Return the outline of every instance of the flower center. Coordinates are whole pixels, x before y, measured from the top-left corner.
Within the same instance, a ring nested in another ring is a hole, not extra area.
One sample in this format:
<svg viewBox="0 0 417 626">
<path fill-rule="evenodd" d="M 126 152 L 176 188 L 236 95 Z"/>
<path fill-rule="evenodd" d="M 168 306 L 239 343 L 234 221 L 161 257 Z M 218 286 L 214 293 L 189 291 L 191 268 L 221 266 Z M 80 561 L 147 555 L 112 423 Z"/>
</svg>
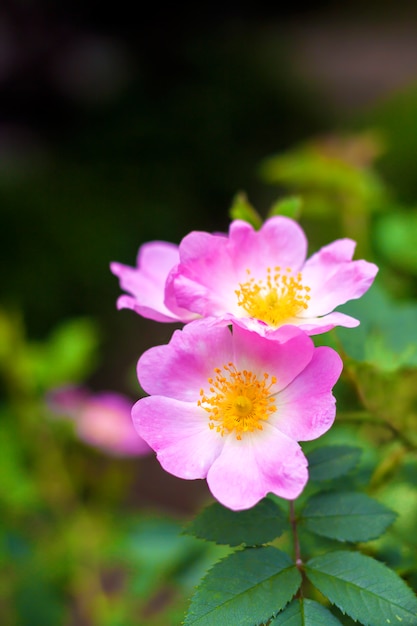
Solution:
<svg viewBox="0 0 417 626">
<path fill-rule="evenodd" d="M 250 269 L 246 270 L 249 277 L 247 282 L 238 284 L 240 288 L 235 291 L 238 298 L 238 305 L 244 308 L 249 315 L 266 323 L 271 326 L 276 327 L 293 318 L 302 310 L 308 308 L 309 295 L 310 287 L 302 285 L 302 273 L 292 274 L 292 269 L 288 268 L 283 273 L 280 267 L 275 267 L 273 273 L 271 268 L 267 268 L 266 280 L 255 281 L 250 275 Z"/>
<path fill-rule="evenodd" d="M 262 422 L 267 421 L 270 415 L 276 411 L 273 395 L 270 394 L 270 389 L 277 381 L 276 377 L 264 373 L 262 380 L 258 380 L 257 376 L 250 371 L 238 371 L 232 362 L 222 368 L 215 368 L 215 378 L 208 378 L 210 394 L 206 394 L 201 388 L 198 405 L 209 413 L 209 428 L 214 429 L 222 435 L 235 432 L 238 440 L 242 440 L 242 433 L 263 430 Z"/>
</svg>

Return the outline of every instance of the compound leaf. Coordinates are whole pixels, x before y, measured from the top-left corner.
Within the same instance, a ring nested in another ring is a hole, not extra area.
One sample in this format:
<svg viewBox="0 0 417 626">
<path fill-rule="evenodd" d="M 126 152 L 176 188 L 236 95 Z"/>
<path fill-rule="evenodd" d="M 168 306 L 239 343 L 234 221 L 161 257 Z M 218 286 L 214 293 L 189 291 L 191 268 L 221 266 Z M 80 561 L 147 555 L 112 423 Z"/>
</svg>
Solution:
<svg viewBox="0 0 417 626">
<path fill-rule="evenodd" d="M 341 626 L 341 623 L 330 611 L 320 604 L 312 600 L 306 599 L 294 600 L 281 612 L 271 621 L 271 626 Z"/>
<path fill-rule="evenodd" d="M 364 494 L 352 492 L 330 492 L 313 495 L 308 501 L 302 513 L 301 520 L 306 528 L 316 534 L 341 541 L 362 542 L 378 538 L 396 518 L 396 514 L 384 505 Z"/>
<path fill-rule="evenodd" d="M 309 465 L 310 480 L 318 482 L 334 479 L 346 474 L 352 470 L 357 464 L 361 455 L 361 449 L 353 446 L 334 445 L 317 448 L 307 454 Z"/>
<path fill-rule="evenodd" d="M 233 511 L 224 507 L 217 502 L 204 509 L 187 527 L 185 532 L 199 538 L 215 542 L 219 544 L 226 544 L 232 546 L 243 544 L 254 546 L 269 542 L 281 535 L 287 529 L 287 521 L 278 505 L 266 497 L 254 507 L 243 511 Z"/>
<path fill-rule="evenodd" d="M 214 565 L 205 577 L 191 601 L 189 611 L 184 622 L 184 626 L 216 626 L 223 624 L 230 626 L 255 626 L 266 622 L 284 607 L 292 598 L 301 584 L 301 574 L 287 555 L 274 547 L 266 547 L 245 549 L 236 552 Z"/>
<path fill-rule="evenodd" d="M 417 598 L 403 580 L 391 569 L 370 557 L 356 552 L 337 551 L 314 558 L 307 563 L 305 569 L 306 575 L 317 589 L 343 612 L 366 626 L 379 626 L 397 624 L 404 626 L 415 626 L 417 622 Z"/>
</svg>

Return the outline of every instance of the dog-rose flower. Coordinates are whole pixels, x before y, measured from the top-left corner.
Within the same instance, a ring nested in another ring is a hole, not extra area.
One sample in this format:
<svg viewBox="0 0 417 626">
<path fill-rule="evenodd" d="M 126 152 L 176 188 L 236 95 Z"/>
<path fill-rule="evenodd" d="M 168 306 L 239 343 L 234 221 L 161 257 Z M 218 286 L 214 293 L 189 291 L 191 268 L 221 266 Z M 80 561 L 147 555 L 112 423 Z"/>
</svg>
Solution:
<svg viewBox="0 0 417 626">
<path fill-rule="evenodd" d="M 150 395 L 139 400 L 132 409 L 133 422 L 140 436 L 153 448 L 162 467 L 171 474 L 184 479 L 206 479 L 211 493 L 223 505 L 235 511 L 250 508 L 270 492 L 287 499 L 295 499 L 302 491 L 308 479 L 307 461 L 298 442 L 316 439 L 329 429 L 335 418 L 335 400 L 331 390 L 342 370 L 342 363 L 338 354 L 328 346 L 315 348 L 311 338 L 295 326 L 284 326 L 277 331 L 273 340 L 239 326 L 212 326 L 195 322 L 174 333 L 169 344 L 151 348 L 139 358 L 137 371 L 141 386 Z"/>
<path fill-rule="evenodd" d="M 83 387 L 75 386 L 66 386 L 50 390 L 47 399 L 47 404 L 53 413 L 73 420 L 75 432 L 79 439 L 91 446 L 100 450 L 111 456 L 122 457 L 142 456 L 150 453 L 151 449 L 145 441 L 139 437 L 133 425 L 131 416 L 132 402 L 126 395 L 110 391 L 105 391 L 94 393 Z"/>
<path fill-rule="evenodd" d="M 165 289 L 165 307 L 180 307 L 201 316 L 228 321 L 234 320 L 240 325 L 262 334 L 270 334 L 283 325 L 294 325 L 311 335 L 327 331 L 338 325 L 349 327 L 357 326 L 359 321 L 334 309 L 352 299 L 359 298 L 370 288 L 378 270 L 377 266 L 364 260 L 352 260 L 356 242 L 349 239 L 339 239 L 325 246 L 306 261 L 307 245 L 306 236 L 298 223 L 288 217 L 277 216 L 269 218 L 257 232 L 246 221 L 236 220 L 231 223 L 228 236 L 195 231 L 185 237 L 179 245 L 179 264 L 170 272 Z"/>
<path fill-rule="evenodd" d="M 130 308 L 143 317 L 162 322 L 188 322 L 199 316 L 187 310 L 183 310 L 173 301 L 169 307 L 164 303 L 165 289 L 165 284 L 170 271 L 179 263 L 179 255 L 178 246 L 169 242 L 153 241 L 143 245 L 139 248 L 136 267 L 131 267 L 114 261 L 110 265 L 111 272 L 118 277 L 121 288 L 131 295 L 123 294 L 117 300 L 117 309 Z"/>
</svg>

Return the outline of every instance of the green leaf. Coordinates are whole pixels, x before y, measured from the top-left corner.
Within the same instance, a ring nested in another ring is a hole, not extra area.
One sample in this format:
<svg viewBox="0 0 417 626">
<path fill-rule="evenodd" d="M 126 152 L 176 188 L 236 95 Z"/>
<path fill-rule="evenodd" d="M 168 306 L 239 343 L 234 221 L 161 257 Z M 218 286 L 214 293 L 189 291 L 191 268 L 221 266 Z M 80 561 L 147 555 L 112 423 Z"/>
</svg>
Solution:
<svg viewBox="0 0 417 626">
<path fill-rule="evenodd" d="M 361 449 L 356 447 L 350 446 L 335 445 L 317 448 L 307 454 L 309 465 L 310 480 L 319 482 L 334 479 L 346 474 L 354 468 L 357 464 L 361 455 Z"/>
<path fill-rule="evenodd" d="M 49 346 L 49 356 L 54 368 L 54 377 L 57 382 L 77 381 L 82 380 L 91 372 L 96 362 L 97 352 L 99 341 L 99 332 L 97 324 L 94 320 L 86 318 L 75 318 L 67 321 L 54 330 L 50 337 Z"/>
<path fill-rule="evenodd" d="M 249 223 L 257 230 L 262 226 L 262 219 L 255 209 L 249 202 L 245 193 L 241 192 L 235 196 L 233 200 L 232 205 L 229 211 L 230 218 L 233 220 L 238 219 L 243 220 Z"/>
<path fill-rule="evenodd" d="M 34 384 L 44 390 L 61 384 L 76 383 L 83 380 L 92 372 L 97 360 L 97 355 L 99 340 L 99 334 L 96 323 L 92 320 L 87 318 L 74 318 L 63 323 L 52 332 L 47 342 L 34 342 L 28 345 L 22 357 L 20 375 L 30 375 Z"/>
<path fill-rule="evenodd" d="M 396 518 L 395 513 L 375 500 L 364 494 L 352 492 L 330 492 L 317 494 L 311 497 L 307 503 L 302 513 L 301 520 L 306 528 L 316 534 L 341 541 L 367 541 L 379 537 Z"/>
<path fill-rule="evenodd" d="M 406 584 L 396 573 L 380 562 L 359 553 L 343 551 L 338 551 L 312 559 L 306 564 L 305 571 L 307 576 L 316 588 L 333 603 L 355 620 L 359 621 L 366 626 L 382 626 L 388 624 L 401 624 L 401 626 L 417 626 L 417 598 Z"/>
<path fill-rule="evenodd" d="M 341 623 L 330 611 L 320 604 L 312 600 L 306 599 L 294 600 L 280 613 L 271 621 L 271 626 L 341 626 Z"/>
<path fill-rule="evenodd" d="M 383 183 L 371 166 L 372 154 L 378 154 L 378 139 L 369 135 L 344 137 L 333 137 L 331 142 L 325 140 L 309 142 L 303 145 L 297 146 L 286 152 L 264 159 L 259 168 L 260 177 L 267 183 L 278 184 L 296 192 L 302 191 L 304 200 L 303 211 L 307 216 L 318 212 L 316 204 L 310 200 L 319 197 L 320 214 L 332 215 L 334 208 L 334 197 L 348 197 L 351 201 L 351 209 L 369 212 L 380 210 L 385 206 L 383 202 L 386 194 Z M 369 153 L 368 158 L 352 158 L 353 153 L 360 154 Z"/>
<path fill-rule="evenodd" d="M 302 201 L 300 197 L 296 196 L 288 196 L 274 203 L 270 209 L 268 213 L 268 217 L 271 217 L 275 215 L 281 215 L 289 217 L 295 219 L 299 219 L 301 211 L 302 205 Z"/>
<path fill-rule="evenodd" d="M 266 622 L 286 605 L 297 591 L 301 583 L 301 574 L 286 554 L 271 546 L 257 548 L 252 548 L 238 551 L 216 564 L 206 575 L 192 600 L 188 614 L 184 622 L 184 626 L 217 626 L 221 625 L 234 626 L 252 626 Z"/>
<path fill-rule="evenodd" d="M 403 211 L 397 209 L 379 220 L 375 227 L 375 237 L 378 247 L 388 260 L 392 264 L 399 269 L 413 274 L 417 274 L 417 211 Z"/>
<path fill-rule="evenodd" d="M 363 297 L 351 301 L 340 307 L 340 311 L 360 320 L 360 324 L 357 328 L 347 329 L 338 328 L 334 331 L 348 356 L 356 360 L 372 364 L 377 370 L 391 372 L 406 366 L 417 366 L 417 342 L 415 330 L 415 323 L 417 316 L 417 305 L 413 303 L 397 301 L 390 297 L 376 282 L 372 287 Z"/>
<path fill-rule="evenodd" d="M 287 521 L 278 505 L 266 497 L 254 507 L 248 510 L 240 511 L 232 511 L 216 502 L 202 511 L 185 529 L 185 533 L 194 535 L 199 538 L 215 542 L 219 544 L 226 544 L 233 546 L 244 544 L 253 546 L 262 544 L 271 541 L 281 535 L 287 528 Z"/>
</svg>

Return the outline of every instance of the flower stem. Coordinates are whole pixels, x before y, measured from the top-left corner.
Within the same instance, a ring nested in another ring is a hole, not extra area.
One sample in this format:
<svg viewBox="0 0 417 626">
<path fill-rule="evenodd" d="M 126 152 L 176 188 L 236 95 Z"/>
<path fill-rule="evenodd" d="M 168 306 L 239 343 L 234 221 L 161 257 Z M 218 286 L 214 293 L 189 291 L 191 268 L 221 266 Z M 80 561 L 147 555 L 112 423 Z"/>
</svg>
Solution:
<svg viewBox="0 0 417 626">
<path fill-rule="evenodd" d="M 299 537 L 298 538 L 297 521 L 295 510 L 294 502 L 292 499 L 289 503 L 289 517 L 292 533 L 293 538 L 294 556 L 295 564 L 302 574 L 303 562 L 301 556 Z M 300 596 L 302 593 L 300 588 L 300 590 Z"/>
<path fill-rule="evenodd" d="M 290 522 L 293 540 L 294 558 L 295 564 L 302 577 L 302 581 L 300 586 L 297 592 L 295 597 L 301 600 L 304 596 L 304 590 L 306 582 L 306 578 L 304 570 L 304 564 L 301 555 L 301 551 L 297 525 L 297 517 L 296 517 L 294 501 L 290 499 L 289 504 L 289 520 Z"/>
</svg>

